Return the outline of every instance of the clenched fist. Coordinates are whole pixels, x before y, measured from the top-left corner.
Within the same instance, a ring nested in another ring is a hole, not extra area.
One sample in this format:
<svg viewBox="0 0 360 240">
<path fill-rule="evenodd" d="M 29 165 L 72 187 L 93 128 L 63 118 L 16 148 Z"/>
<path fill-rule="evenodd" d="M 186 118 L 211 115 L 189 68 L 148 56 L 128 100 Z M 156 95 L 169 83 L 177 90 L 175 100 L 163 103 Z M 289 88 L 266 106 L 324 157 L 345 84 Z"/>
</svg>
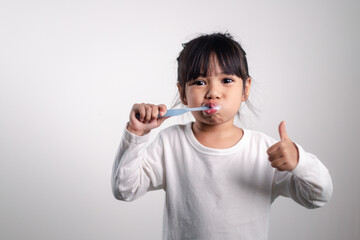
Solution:
<svg viewBox="0 0 360 240">
<path fill-rule="evenodd" d="M 162 104 L 158 105 L 141 103 L 143 104 L 134 104 L 131 110 L 128 125 L 127 130 L 136 135 L 142 136 L 148 133 L 153 129 L 160 126 L 168 117 L 158 117 L 159 115 L 162 116 L 167 112 L 167 107 Z"/>
</svg>

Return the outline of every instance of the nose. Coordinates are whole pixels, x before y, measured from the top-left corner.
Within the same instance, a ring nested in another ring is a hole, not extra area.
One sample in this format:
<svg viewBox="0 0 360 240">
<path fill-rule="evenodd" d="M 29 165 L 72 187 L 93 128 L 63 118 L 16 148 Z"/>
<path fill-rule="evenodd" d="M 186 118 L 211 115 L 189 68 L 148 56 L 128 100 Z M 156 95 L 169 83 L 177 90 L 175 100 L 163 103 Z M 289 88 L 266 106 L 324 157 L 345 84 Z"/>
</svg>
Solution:
<svg viewBox="0 0 360 240">
<path fill-rule="evenodd" d="M 221 97 L 221 91 L 220 86 L 218 86 L 215 84 L 209 84 L 208 87 L 207 92 L 205 98 L 208 99 L 220 99 Z"/>
</svg>

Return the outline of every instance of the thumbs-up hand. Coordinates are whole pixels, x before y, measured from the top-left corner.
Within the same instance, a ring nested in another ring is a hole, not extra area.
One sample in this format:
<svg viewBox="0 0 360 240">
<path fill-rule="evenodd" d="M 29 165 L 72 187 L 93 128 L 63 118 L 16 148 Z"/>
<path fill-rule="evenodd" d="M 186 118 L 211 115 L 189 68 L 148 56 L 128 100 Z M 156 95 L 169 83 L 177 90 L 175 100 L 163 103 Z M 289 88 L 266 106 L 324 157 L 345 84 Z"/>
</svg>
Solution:
<svg viewBox="0 0 360 240">
<path fill-rule="evenodd" d="M 269 158 L 268 158 L 271 163 L 271 166 L 279 170 L 280 171 L 289 171 L 293 170 L 297 166 L 299 159 L 299 155 L 298 150 L 295 144 L 291 141 L 286 132 L 285 125 L 285 121 L 282 121 L 279 126 L 279 132 L 281 140 L 275 144 L 270 147 L 267 151 Z"/>
</svg>

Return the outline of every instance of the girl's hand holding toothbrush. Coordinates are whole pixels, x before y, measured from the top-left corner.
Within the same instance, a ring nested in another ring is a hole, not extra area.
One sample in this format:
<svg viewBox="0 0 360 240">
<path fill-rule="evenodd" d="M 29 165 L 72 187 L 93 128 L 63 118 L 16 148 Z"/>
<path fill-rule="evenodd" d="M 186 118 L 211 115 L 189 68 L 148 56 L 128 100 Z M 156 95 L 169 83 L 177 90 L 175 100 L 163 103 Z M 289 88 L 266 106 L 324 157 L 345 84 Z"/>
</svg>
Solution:
<svg viewBox="0 0 360 240">
<path fill-rule="evenodd" d="M 158 105 L 141 103 L 143 104 L 134 104 L 131 110 L 129 120 L 130 118 L 127 128 L 128 131 L 136 135 L 142 136 L 148 134 L 151 130 L 160 126 L 168 117 L 158 117 L 166 114 L 167 109 L 166 105 L 162 104 Z"/>
</svg>

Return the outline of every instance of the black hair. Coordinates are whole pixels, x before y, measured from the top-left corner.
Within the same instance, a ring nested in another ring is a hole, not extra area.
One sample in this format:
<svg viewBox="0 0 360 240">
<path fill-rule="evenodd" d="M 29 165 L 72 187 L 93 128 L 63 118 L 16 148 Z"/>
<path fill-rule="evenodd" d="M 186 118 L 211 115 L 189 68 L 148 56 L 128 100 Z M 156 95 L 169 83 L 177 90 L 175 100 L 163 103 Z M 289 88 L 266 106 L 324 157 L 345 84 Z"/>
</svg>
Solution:
<svg viewBox="0 0 360 240">
<path fill-rule="evenodd" d="M 242 79 L 243 83 L 243 87 L 245 90 L 245 84 L 248 78 L 250 78 L 247 60 L 246 53 L 238 42 L 237 43 L 229 33 L 214 33 L 210 34 L 204 34 L 197 37 L 186 43 L 182 44 L 183 48 L 177 59 L 178 65 L 178 77 L 177 82 L 180 86 L 181 91 L 180 94 L 180 100 L 185 96 L 185 87 L 188 82 L 199 77 L 209 74 L 210 69 L 211 57 L 216 57 L 223 72 L 227 74 L 235 75 Z M 252 111 L 256 115 L 251 104 L 247 100 L 246 102 Z"/>
</svg>

